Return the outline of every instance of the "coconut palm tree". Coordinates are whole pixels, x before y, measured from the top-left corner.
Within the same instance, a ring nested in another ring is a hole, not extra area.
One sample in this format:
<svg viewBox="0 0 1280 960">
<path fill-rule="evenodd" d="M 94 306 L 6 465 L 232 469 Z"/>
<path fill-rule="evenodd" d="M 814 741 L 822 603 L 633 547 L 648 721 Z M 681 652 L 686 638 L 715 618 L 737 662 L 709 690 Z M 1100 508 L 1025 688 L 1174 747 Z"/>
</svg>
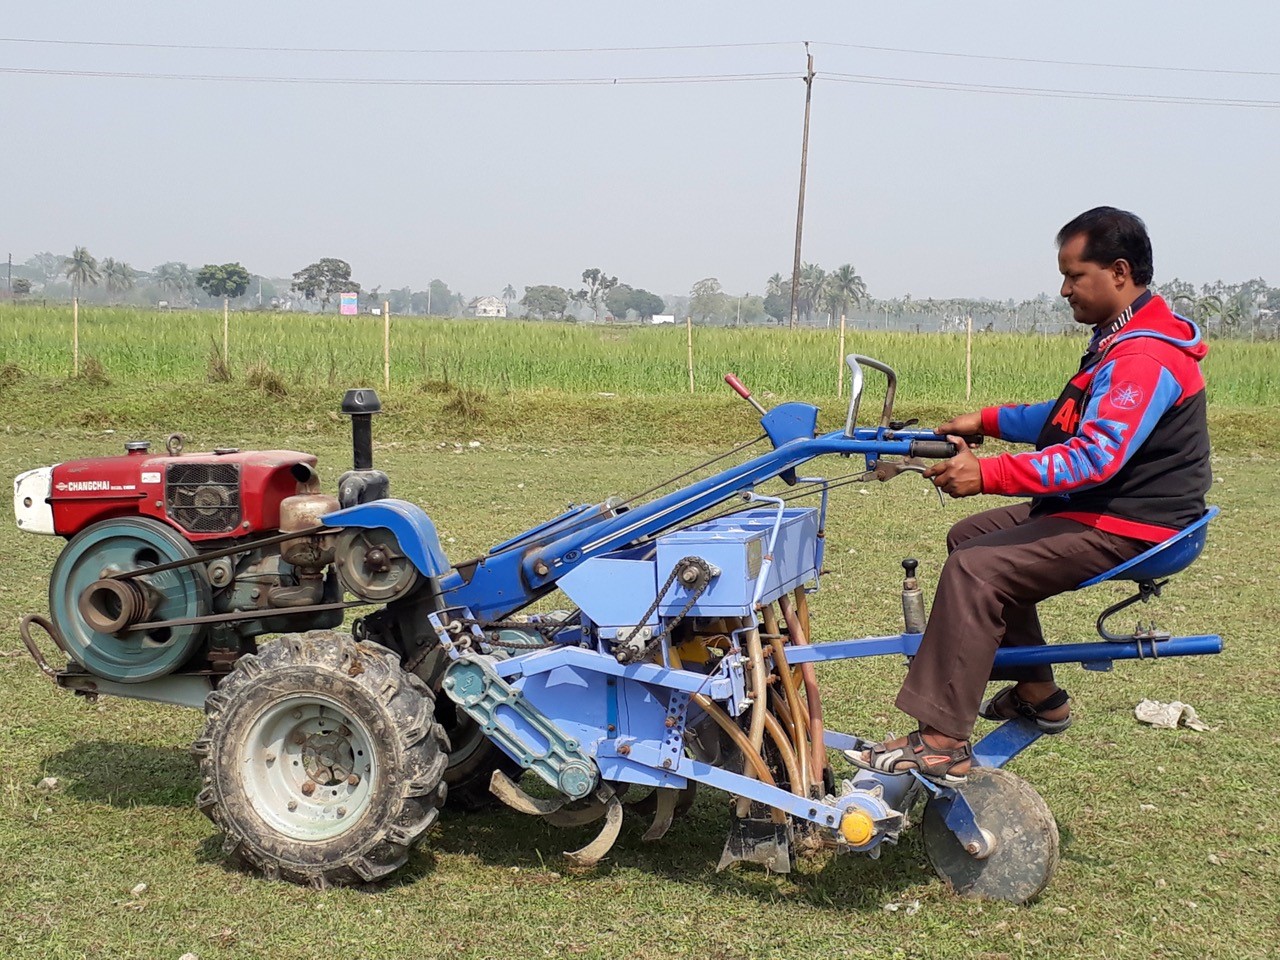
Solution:
<svg viewBox="0 0 1280 960">
<path fill-rule="evenodd" d="M 784 288 L 785 282 L 780 273 L 776 272 L 767 279 L 766 294 L 773 296 L 782 294 Z"/>
<path fill-rule="evenodd" d="M 517 293 L 515 289 L 512 285 L 508 284 L 502 292 L 503 301 L 513 301 L 517 299 Z"/>
<path fill-rule="evenodd" d="M 196 289 L 193 275 L 187 264 L 180 262 L 167 262 L 155 268 L 153 272 L 154 280 L 163 292 L 179 302 L 188 302 Z"/>
<path fill-rule="evenodd" d="M 101 264 L 101 270 L 108 292 L 117 295 L 133 288 L 136 283 L 136 273 L 128 263 L 110 258 L 105 258 Z"/>
<path fill-rule="evenodd" d="M 832 313 L 836 312 L 836 306 L 841 316 L 845 313 L 849 304 L 859 305 L 866 299 L 867 291 L 865 282 L 857 273 L 852 264 L 844 264 L 835 270 L 828 278 L 828 291 L 833 303 Z"/>
<path fill-rule="evenodd" d="M 811 319 L 814 310 L 821 302 L 827 279 L 827 272 L 815 264 L 807 263 L 802 265 L 799 282 L 798 297 L 800 304 L 797 309 Z"/>
<path fill-rule="evenodd" d="M 77 297 L 84 285 L 96 286 L 101 278 L 98 262 L 85 247 L 75 246 L 71 255 L 63 260 L 63 273 L 71 283 L 74 293 Z"/>
</svg>

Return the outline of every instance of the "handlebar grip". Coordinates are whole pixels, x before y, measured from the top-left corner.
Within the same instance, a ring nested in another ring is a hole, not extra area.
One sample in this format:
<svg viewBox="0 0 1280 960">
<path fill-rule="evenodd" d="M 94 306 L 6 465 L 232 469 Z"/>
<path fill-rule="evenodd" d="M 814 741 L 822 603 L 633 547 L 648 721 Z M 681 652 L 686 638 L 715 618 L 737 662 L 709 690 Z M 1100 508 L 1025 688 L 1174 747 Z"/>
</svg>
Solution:
<svg viewBox="0 0 1280 960">
<path fill-rule="evenodd" d="M 724 382 L 727 384 L 744 399 L 751 399 L 751 393 L 739 379 L 732 373 L 726 373 L 723 378 Z"/>
<path fill-rule="evenodd" d="M 910 456 L 926 459 L 948 459 L 956 455 L 957 449 L 953 443 L 943 440 L 916 440 L 911 442 L 910 451 Z"/>
</svg>

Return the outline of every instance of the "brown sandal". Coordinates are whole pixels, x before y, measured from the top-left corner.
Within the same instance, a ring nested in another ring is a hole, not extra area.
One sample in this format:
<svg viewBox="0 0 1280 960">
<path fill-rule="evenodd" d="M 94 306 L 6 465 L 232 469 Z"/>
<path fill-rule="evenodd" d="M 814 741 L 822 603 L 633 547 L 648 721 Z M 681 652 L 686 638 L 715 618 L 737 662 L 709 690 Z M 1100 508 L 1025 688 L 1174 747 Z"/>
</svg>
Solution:
<svg viewBox="0 0 1280 960">
<path fill-rule="evenodd" d="M 849 750 L 844 753 L 855 766 L 880 773 L 905 774 L 914 771 L 927 779 L 944 784 L 957 784 L 965 782 L 967 773 L 956 774 L 952 772 L 960 764 L 973 762 L 970 744 L 964 743 L 954 748 L 941 748 L 932 746 L 925 741 L 921 732 L 917 730 L 908 735 L 906 746 L 889 749 L 884 743 L 870 745 L 862 750 Z"/>
<path fill-rule="evenodd" d="M 1072 722 L 1070 713 L 1058 720 L 1050 720 L 1043 717 L 1042 712 L 1057 709 L 1067 704 L 1071 698 L 1061 687 L 1038 704 L 1031 704 L 1017 695 L 1016 684 L 1004 688 L 982 703 L 978 714 L 982 718 L 999 722 L 1022 717 L 1033 722 L 1043 734 L 1057 734 L 1066 730 Z"/>
</svg>

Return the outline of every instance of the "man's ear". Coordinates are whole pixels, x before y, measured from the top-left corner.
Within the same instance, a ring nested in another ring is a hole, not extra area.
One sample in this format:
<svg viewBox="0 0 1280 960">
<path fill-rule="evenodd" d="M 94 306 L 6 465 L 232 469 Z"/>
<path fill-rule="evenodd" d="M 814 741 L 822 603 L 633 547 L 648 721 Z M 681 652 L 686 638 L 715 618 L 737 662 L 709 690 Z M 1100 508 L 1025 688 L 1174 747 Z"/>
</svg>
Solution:
<svg viewBox="0 0 1280 960">
<path fill-rule="evenodd" d="M 1127 281 L 1132 281 L 1132 269 L 1130 263 L 1124 259 L 1117 259 L 1112 264 L 1110 268 L 1117 288 L 1124 286 Z"/>
</svg>

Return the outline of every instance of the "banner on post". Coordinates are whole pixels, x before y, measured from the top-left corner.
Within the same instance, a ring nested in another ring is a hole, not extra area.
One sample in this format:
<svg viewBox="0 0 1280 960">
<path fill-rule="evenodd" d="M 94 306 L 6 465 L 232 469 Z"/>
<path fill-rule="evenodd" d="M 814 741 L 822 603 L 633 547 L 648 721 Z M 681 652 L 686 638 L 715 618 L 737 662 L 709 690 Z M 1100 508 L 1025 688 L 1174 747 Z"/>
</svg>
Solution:
<svg viewBox="0 0 1280 960">
<path fill-rule="evenodd" d="M 340 315 L 356 315 L 358 312 L 358 293 L 340 293 Z"/>
</svg>

